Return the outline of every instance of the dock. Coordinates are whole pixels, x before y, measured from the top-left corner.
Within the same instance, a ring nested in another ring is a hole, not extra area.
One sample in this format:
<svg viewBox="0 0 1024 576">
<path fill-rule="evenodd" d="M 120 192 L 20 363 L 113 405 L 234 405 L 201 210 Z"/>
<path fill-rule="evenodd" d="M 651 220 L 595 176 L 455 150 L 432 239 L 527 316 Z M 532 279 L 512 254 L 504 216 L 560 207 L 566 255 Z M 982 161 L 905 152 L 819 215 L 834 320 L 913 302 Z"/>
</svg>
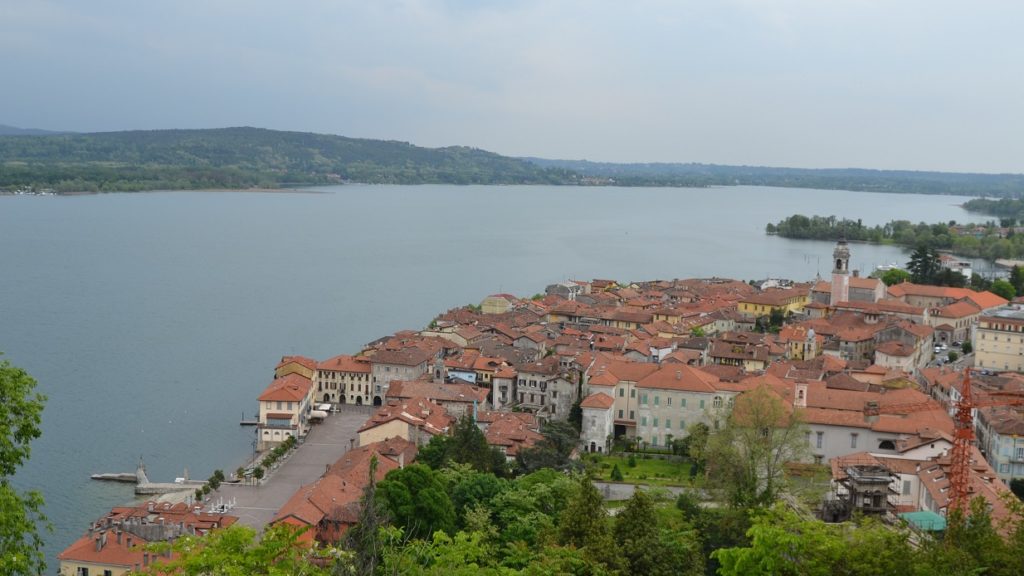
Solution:
<svg viewBox="0 0 1024 576">
<path fill-rule="evenodd" d="M 152 495 L 194 490 L 204 485 L 205 481 L 190 480 L 186 472 L 185 477 L 172 483 L 151 482 L 145 472 L 145 466 L 141 458 L 135 473 L 104 473 L 91 475 L 91 479 L 105 481 L 111 481 L 135 484 L 134 493 L 138 495 Z"/>
</svg>

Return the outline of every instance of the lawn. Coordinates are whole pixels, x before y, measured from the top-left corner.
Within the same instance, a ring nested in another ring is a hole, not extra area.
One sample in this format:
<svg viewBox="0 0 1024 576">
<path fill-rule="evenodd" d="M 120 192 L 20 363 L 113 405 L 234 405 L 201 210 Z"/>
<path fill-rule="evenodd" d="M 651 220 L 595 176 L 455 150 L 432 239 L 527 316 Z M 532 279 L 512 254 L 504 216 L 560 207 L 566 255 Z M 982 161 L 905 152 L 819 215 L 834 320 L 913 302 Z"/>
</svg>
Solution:
<svg viewBox="0 0 1024 576">
<path fill-rule="evenodd" d="M 635 458 L 635 466 L 629 467 L 629 457 L 613 456 L 602 456 L 597 464 L 592 461 L 591 457 L 587 457 L 587 463 L 592 469 L 597 479 L 604 481 L 612 481 L 611 476 L 613 468 L 617 465 L 623 476 L 622 483 L 643 484 L 654 486 L 684 486 L 689 484 L 690 461 L 686 460 L 680 461 L 672 461 L 654 458 L 646 459 L 639 456 Z"/>
</svg>

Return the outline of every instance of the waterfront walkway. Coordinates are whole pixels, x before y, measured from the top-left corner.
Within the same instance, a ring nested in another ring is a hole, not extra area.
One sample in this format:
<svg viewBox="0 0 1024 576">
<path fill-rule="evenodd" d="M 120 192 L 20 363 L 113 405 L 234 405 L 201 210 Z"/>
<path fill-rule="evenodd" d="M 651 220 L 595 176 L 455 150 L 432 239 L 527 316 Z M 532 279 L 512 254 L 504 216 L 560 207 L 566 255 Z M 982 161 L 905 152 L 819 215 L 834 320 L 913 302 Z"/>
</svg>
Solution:
<svg viewBox="0 0 1024 576">
<path fill-rule="evenodd" d="M 375 408 L 368 406 L 341 406 L 338 413 L 333 413 L 322 423 L 314 425 L 304 441 L 281 462 L 276 469 L 269 471 L 259 486 L 225 483 L 216 491 L 211 493 L 207 506 L 221 499 L 225 502 L 235 501 L 235 507 L 227 512 L 240 518 L 238 522 L 261 531 L 279 509 L 295 492 L 301 485 L 312 483 L 317 479 L 352 446 L 358 445 L 357 431 L 371 415 Z"/>
</svg>

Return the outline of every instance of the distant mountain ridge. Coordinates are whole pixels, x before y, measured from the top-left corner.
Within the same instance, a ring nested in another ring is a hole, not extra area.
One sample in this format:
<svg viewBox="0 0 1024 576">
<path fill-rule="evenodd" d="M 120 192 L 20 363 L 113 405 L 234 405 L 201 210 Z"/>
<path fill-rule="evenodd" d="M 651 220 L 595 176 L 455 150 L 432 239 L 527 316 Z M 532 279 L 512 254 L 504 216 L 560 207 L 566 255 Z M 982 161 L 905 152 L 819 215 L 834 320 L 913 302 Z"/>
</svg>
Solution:
<svg viewBox="0 0 1024 576">
<path fill-rule="evenodd" d="M 217 129 L 132 131 L 23 137 L 0 137 L 0 189 L 47 188 L 60 192 L 222 188 L 278 187 L 350 182 L 411 184 L 435 183 L 464 184 L 574 184 L 574 175 L 562 169 L 541 167 L 526 161 L 468 147 L 422 148 L 403 142 L 352 138 L 330 135 L 242 127 Z"/>
<path fill-rule="evenodd" d="M 847 168 L 829 169 L 813 169 L 723 165 L 690 163 L 611 163 L 580 160 L 555 160 L 529 157 L 525 159 L 545 168 L 562 168 L 579 174 L 581 178 L 607 179 L 624 186 L 685 186 L 748 185 L 886 192 L 949 194 L 981 196 L 1018 197 L 1024 194 L 1024 174 L 989 174 Z"/>
<path fill-rule="evenodd" d="M 157 130 L 87 133 L 53 133 L 0 126 L 8 132 L 0 137 L 0 191 L 47 190 L 62 192 L 132 191 L 162 189 L 218 189 L 275 188 L 351 182 L 405 184 L 532 184 L 705 187 L 709 186 L 746 185 L 1004 197 L 1024 196 L 1024 174 L 969 174 L 857 169 L 806 169 L 674 163 L 625 164 L 534 158 L 514 158 L 470 147 L 425 148 L 402 142 L 246 127 L 186 130 Z"/>
<path fill-rule="evenodd" d="M 66 132 L 53 131 L 28 128 L 22 128 L 1 124 L 0 125 L 0 136 L 31 136 L 48 135 L 65 134 Z"/>
</svg>

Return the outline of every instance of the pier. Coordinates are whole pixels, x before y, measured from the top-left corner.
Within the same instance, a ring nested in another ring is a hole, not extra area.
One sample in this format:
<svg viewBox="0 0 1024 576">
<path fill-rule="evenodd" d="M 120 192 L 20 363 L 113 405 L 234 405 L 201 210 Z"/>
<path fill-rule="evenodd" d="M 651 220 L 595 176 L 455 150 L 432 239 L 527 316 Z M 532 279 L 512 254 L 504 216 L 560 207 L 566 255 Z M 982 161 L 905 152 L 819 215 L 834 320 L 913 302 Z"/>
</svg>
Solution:
<svg viewBox="0 0 1024 576">
<path fill-rule="evenodd" d="M 186 469 L 185 477 L 179 482 L 165 483 L 151 482 L 146 474 L 144 462 L 140 459 L 135 473 L 104 473 L 91 475 L 92 480 L 111 481 L 135 484 L 134 494 L 139 495 L 152 495 L 194 490 L 204 485 L 205 481 L 189 480 Z"/>
</svg>

